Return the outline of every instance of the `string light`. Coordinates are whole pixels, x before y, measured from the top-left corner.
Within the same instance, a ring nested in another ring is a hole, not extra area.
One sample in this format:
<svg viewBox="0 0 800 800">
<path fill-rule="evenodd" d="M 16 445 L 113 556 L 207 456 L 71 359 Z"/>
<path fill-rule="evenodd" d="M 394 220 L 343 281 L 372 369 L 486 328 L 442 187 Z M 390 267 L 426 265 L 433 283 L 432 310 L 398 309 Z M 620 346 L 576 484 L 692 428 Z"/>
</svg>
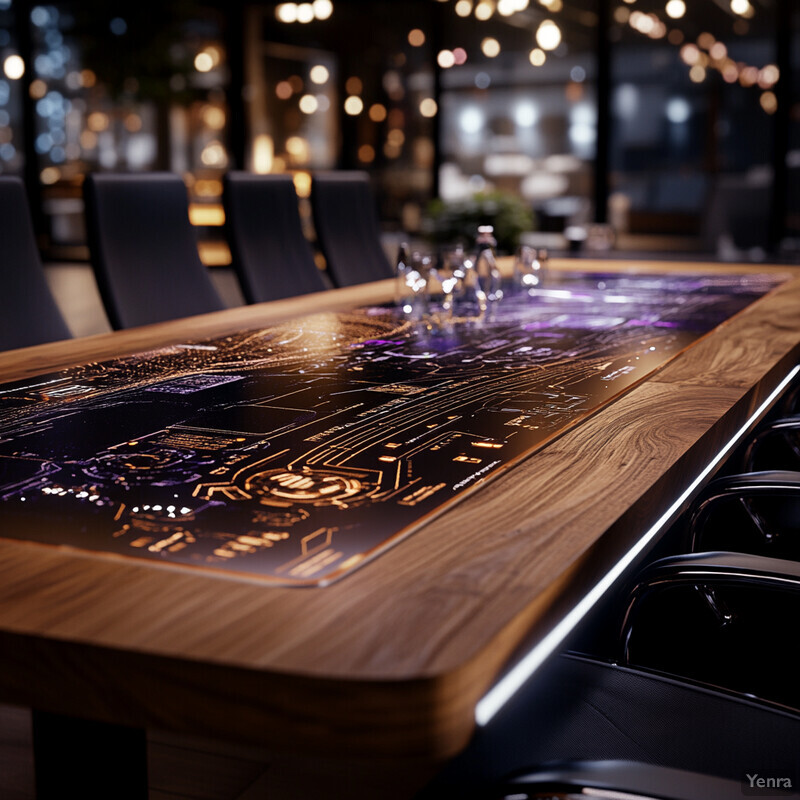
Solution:
<svg viewBox="0 0 800 800">
<path fill-rule="evenodd" d="M 437 64 L 443 69 L 448 69 L 455 65 L 455 57 L 452 51 L 448 50 L 441 50 L 437 56 Z"/>
<path fill-rule="evenodd" d="M 306 24 L 315 20 L 327 20 L 332 14 L 334 9 L 331 0 L 316 0 L 312 3 L 282 3 L 277 6 L 275 10 L 275 16 L 281 22 L 289 24 L 294 23 Z"/>
<path fill-rule="evenodd" d="M 691 82 L 699 83 L 705 80 L 706 76 L 706 70 L 702 65 L 697 64 L 690 69 L 689 75 Z"/>
<path fill-rule="evenodd" d="M 748 66 L 740 71 L 739 80 L 740 84 L 745 87 L 749 87 L 754 86 L 757 82 L 759 73 L 758 69 L 752 66 Z"/>
<path fill-rule="evenodd" d="M 287 81 L 282 81 L 277 84 L 275 88 L 275 92 L 278 98 L 284 100 L 288 99 L 293 95 L 293 90 L 291 84 Z"/>
<path fill-rule="evenodd" d="M 728 60 L 721 70 L 722 79 L 727 83 L 736 83 L 739 77 L 739 70 L 734 61 Z"/>
<path fill-rule="evenodd" d="M 778 82 L 780 75 L 778 67 L 772 64 L 769 64 L 759 71 L 758 84 L 761 89 L 769 89 Z"/>
<path fill-rule="evenodd" d="M 430 98 L 424 98 L 420 103 L 419 108 L 421 115 L 426 118 L 431 118 L 435 116 L 438 110 L 438 107 L 434 99 Z"/>
<path fill-rule="evenodd" d="M 300 111 L 306 114 L 314 114 L 318 109 L 319 104 L 317 99 L 315 96 L 307 94 L 301 97 L 299 103 Z"/>
<path fill-rule="evenodd" d="M 778 105 L 776 95 L 770 91 L 765 91 L 760 98 L 760 104 L 763 110 L 768 114 L 772 115 L 777 111 Z"/>
<path fill-rule="evenodd" d="M 361 94 L 363 87 L 363 82 L 356 76 L 350 76 L 345 83 L 345 88 L 348 94 L 355 95 Z"/>
<path fill-rule="evenodd" d="M 198 53 L 195 57 L 194 62 L 195 69 L 199 72 L 203 73 L 208 72 L 213 68 L 213 60 L 209 53 L 203 52 Z"/>
<path fill-rule="evenodd" d="M 561 42 L 562 37 L 561 30 L 555 22 L 546 18 L 540 25 L 536 32 L 536 42 L 542 50 L 551 51 L 557 48 Z"/>
<path fill-rule="evenodd" d="M 493 58 L 500 54 L 501 48 L 498 40 L 492 37 L 485 37 L 481 43 L 481 49 L 484 55 L 489 58 Z"/>
<path fill-rule="evenodd" d="M 697 44 L 702 48 L 709 51 L 716 41 L 715 37 L 711 34 L 707 32 L 703 32 L 698 36 L 697 40 Z"/>
<path fill-rule="evenodd" d="M 333 3 L 329 0 L 316 0 L 312 4 L 312 6 L 316 19 L 323 20 L 329 19 L 333 12 Z"/>
<path fill-rule="evenodd" d="M 306 24 L 314 20 L 315 16 L 312 4 L 310 3 L 300 3 L 297 8 L 297 23 Z"/>
<path fill-rule="evenodd" d="M 686 5 L 684 0 L 669 0 L 666 5 L 665 10 L 668 16 L 673 19 L 680 19 L 686 14 Z"/>
<path fill-rule="evenodd" d="M 546 54 L 541 48 L 535 48 L 530 51 L 529 55 L 529 59 L 530 63 L 534 66 L 541 66 L 545 63 L 546 59 Z"/>
<path fill-rule="evenodd" d="M 316 65 L 311 68 L 309 75 L 310 79 L 314 84 L 323 85 L 329 80 L 329 70 L 323 65 Z"/>
<path fill-rule="evenodd" d="M 374 122 L 381 122 L 385 120 L 387 116 L 387 111 L 384 105 L 377 103 L 371 106 L 369 110 L 369 118 Z"/>
<path fill-rule="evenodd" d="M 11 80 L 18 80 L 25 74 L 25 65 L 24 60 L 18 55 L 14 54 L 8 56 L 3 63 L 3 70 L 6 76 Z"/>
<path fill-rule="evenodd" d="M 358 116 L 363 110 L 364 104 L 360 97 L 352 95 L 347 97 L 344 103 L 344 109 L 347 114 L 351 116 Z"/>
<path fill-rule="evenodd" d="M 474 13 L 477 20 L 484 21 L 490 19 L 495 10 L 495 6 L 493 0 L 480 0 L 480 1 L 475 8 Z"/>
<path fill-rule="evenodd" d="M 425 43 L 426 39 L 424 32 L 420 29 L 416 28 L 409 32 L 407 38 L 410 45 L 416 47 L 422 46 Z"/>
<path fill-rule="evenodd" d="M 716 60 L 721 61 L 725 59 L 727 55 L 727 47 L 721 42 L 718 41 L 710 48 L 709 53 L 712 59 Z"/>
<path fill-rule="evenodd" d="M 778 68 L 773 64 L 768 64 L 760 70 L 752 65 L 738 64 L 729 57 L 727 46 L 705 30 L 697 38 L 697 43 L 685 43 L 682 31 L 675 29 L 669 31 L 668 39 L 671 44 L 680 47 L 680 58 L 689 68 L 689 78 L 694 83 L 700 83 L 707 79 L 709 69 L 717 70 L 726 84 L 738 83 L 745 88 L 757 85 L 763 92 L 760 103 L 766 113 L 773 114 L 777 108 L 777 101 L 773 101 L 770 90 L 780 78 Z M 666 25 L 654 14 L 645 14 L 637 10 L 628 13 L 624 7 L 619 7 L 615 13 L 615 20 L 623 25 L 625 21 L 636 31 L 651 38 L 660 38 L 667 35 Z M 736 13 L 749 17 L 755 14 L 749 0 L 731 0 L 731 9 Z M 681 17 L 686 10 L 684 0 L 669 0 L 666 6 L 666 13 L 676 19 L 679 11 Z M 531 51 L 529 58 L 532 64 L 539 65 L 540 56 L 534 56 L 535 51 Z"/>
<path fill-rule="evenodd" d="M 285 3 L 277 6 L 275 13 L 278 20 L 285 23 L 293 23 L 297 21 L 297 3 Z"/>
</svg>

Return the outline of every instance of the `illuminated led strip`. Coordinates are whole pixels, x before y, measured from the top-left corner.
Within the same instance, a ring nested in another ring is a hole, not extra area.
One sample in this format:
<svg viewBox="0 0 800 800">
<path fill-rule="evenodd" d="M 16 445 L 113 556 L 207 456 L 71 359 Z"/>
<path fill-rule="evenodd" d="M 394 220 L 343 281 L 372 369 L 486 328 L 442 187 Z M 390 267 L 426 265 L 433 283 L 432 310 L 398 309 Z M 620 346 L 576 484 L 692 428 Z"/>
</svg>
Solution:
<svg viewBox="0 0 800 800">
<path fill-rule="evenodd" d="M 556 626 L 481 698 L 475 709 L 475 718 L 478 725 L 486 725 L 557 648 L 601 597 L 629 566 L 643 549 L 660 531 L 678 509 L 716 466 L 750 429 L 755 422 L 769 407 L 800 372 L 800 365 L 794 367 L 746 422 L 657 521 L 611 569 Z"/>
</svg>

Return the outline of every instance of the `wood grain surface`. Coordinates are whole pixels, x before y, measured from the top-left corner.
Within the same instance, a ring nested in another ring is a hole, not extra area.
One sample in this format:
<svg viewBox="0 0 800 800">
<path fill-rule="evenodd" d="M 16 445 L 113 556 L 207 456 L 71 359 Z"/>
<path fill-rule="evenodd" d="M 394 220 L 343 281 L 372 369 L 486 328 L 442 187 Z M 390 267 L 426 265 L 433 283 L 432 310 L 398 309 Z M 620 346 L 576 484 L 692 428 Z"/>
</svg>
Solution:
<svg viewBox="0 0 800 800">
<path fill-rule="evenodd" d="M 707 336 L 631 391 L 342 581 L 322 589 L 270 588 L 251 580 L 0 539 L 0 700 L 134 725 L 223 738 L 311 756 L 382 757 L 412 761 L 444 759 L 462 748 L 473 730 L 475 705 L 522 641 L 540 639 L 641 534 L 800 357 L 800 275 L 788 281 Z M 392 281 L 385 282 L 0 355 L 0 382 L 25 377 L 64 366 L 131 353 L 170 342 L 216 335 L 326 309 L 334 310 L 392 299 Z M 787 272 L 787 268 L 593 262 L 554 262 L 553 269 L 708 272 Z"/>
</svg>

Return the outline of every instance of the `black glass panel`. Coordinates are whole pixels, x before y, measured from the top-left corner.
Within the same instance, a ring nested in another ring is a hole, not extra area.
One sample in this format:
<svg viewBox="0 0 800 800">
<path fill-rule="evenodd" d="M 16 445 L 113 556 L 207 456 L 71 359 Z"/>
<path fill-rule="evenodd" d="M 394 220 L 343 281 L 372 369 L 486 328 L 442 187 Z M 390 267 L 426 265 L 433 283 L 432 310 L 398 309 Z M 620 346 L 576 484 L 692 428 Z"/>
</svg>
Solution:
<svg viewBox="0 0 800 800">
<path fill-rule="evenodd" d="M 209 341 L 187 343 L 108 362 L 90 364 L 0 387 L 0 529 L 2 536 L 168 562 L 237 571 L 285 584 L 321 584 L 346 573 L 489 479 L 574 425 L 651 373 L 698 338 L 772 288 L 779 280 L 762 276 L 685 277 L 588 275 L 557 279 L 530 295 L 511 292 L 481 320 L 469 307 L 460 318 L 411 323 L 392 307 L 367 308 L 340 314 L 323 314 Z"/>
</svg>

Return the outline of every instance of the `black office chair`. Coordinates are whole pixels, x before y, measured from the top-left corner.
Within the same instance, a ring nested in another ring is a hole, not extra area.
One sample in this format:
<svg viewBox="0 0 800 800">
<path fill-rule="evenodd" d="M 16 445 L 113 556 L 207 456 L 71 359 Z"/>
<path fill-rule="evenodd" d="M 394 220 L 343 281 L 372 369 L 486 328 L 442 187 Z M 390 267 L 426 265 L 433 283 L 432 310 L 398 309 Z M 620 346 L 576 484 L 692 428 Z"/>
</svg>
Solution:
<svg viewBox="0 0 800 800">
<path fill-rule="evenodd" d="M 796 535 L 800 527 L 800 417 L 795 410 L 800 383 L 795 382 L 777 401 L 766 420 L 762 421 L 730 459 L 724 475 L 708 483 L 693 502 L 682 523 L 686 549 L 692 552 L 724 550 L 800 560 L 800 536 Z"/>
<path fill-rule="evenodd" d="M 291 175 L 257 175 L 241 172 L 230 172 L 224 178 L 224 201 L 226 220 L 226 229 L 234 267 L 246 299 L 249 303 L 262 302 L 322 291 L 328 287 L 315 263 L 312 248 L 304 236 L 298 212 L 298 201 Z"/>
<path fill-rule="evenodd" d="M 548 800 L 558 798 L 595 796 L 634 800 L 737 800 L 742 796 L 743 783 L 700 773 L 631 761 L 609 760 L 596 761 L 559 762 L 512 778 L 497 789 L 496 800 L 505 800 L 509 797 Z"/>
<path fill-rule="evenodd" d="M 761 470 L 800 470 L 800 414 L 776 418 L 760 425 L 748 443 L 742 457 L 743 470 L 750 472 Z"/>
<path fill-rule="evenodd" d="M 220 310 L 224 307 L 198 254 L 196 238 L 188 217 L 188 200 L 185 186 L 179 176 L 169 173 L 142 174 L 96 174 L 87 176 L 84 185 L 87 232 L 92 261 L 98 285 L 110 321 L 115 330 Z"/>
<path fill-rule="evenodd" d="M 379 224 L 367 174 L 363 172 L 333 172 L 316 174 L 312 177 L 311 198 L 315 230 L 318 242 L 333 281 L 338 286 L 346 286 L 393 277 L 394 272 L 381 246 Z"/>
<path fill-rule="evenodd" d="M 620 643 L 622 663 L 675 676 L 744 697 L 758 698 L 800 714 L 800 683 L 797 679 L 796 647 L 793 621 L 800 616 L 800 562 L 729 552 L 710 552 L 667 557 L 654 562 L 641 572 L 628 598 L 621 628 Z"/>
<path fill-rule="evenodd" d="M 709 483 L 695 500 L 687 515 L 684 533 L 687 551 L 694 552 L 726 550 L 800 561 L 800 472 L 773 470 L 724 476 Z"/>
<path fill-rule="evenodd" d="M 0 288 L 0 351 L 70 338 L 71 334 L 49 290 L 37 249 L 24 186 L 21 180 L 15 177 L 0 177 Z"/>
<path fill-rule="evenodd" d="M 787 390 L 779 401 L 779 408 L 782 415 L 784 416 L 800 414 L 800 380 L 795 379 L 792 385 Z"/>
<path fill-rule="evenodd" d="M 597 786 L 598 776 L 616 791 L 659 797 L 693 797 L 680 792 L 697 789 L 697 797 L 741 797 L 747 773 L 794 778 L 800 729 L 800 685 L 797 674 L 792 620 L 800 613 L 800 564 L 783 560 L 722 552 L 674 556 L 661 559 L 641 570 L 622 603 L 610 597 L 613 608 L 604 611 L 618 618 L 609 648 L 614 660 L 573 653 L 551 658 L 485 727 L 479 728 L 466 750 L 452 761 L 420 795 L 419 800 L 467 798 L 536 797 L 542 771 L 548 773 L 557 761 L 560 778 L 587 779 L 579 762 L 634 762 L 612 768 L 590 766 L 587 786 Z M 660 767 L 700 774 L 663 783 L 658 795 Z M 703 794 L 716 777 L 736 783 L 731 785 Z"/>
<path fill-rule="evenodd" d="M 681 788 L 697 788 L 697 798 L 740 798 L 745 772 L 780 776 L 795 768 L 800 716 L 747 698 L 664 675 L 583 656 L 561 654 L 543 666 L 486 727 L 479 728 L 469 745 L 419 794 L 417 800 L 498 800 L 503 797 L 531 794 L 541 776 L 557 770 L 561 777 L 594 785 L 604 771 L 606 781 L 613 778 L 618 792 L 655 791 L 654 778 L 678 777 L 666 769 L 696 774 L 661 784 L 661 790 L 673 792 L 654 796 L 682 798 Z M 735 782 L 737 793 L 702 793 L 718 780 Z M 615 762 L 612 775 L 601 763 Z"/>
</svg>

